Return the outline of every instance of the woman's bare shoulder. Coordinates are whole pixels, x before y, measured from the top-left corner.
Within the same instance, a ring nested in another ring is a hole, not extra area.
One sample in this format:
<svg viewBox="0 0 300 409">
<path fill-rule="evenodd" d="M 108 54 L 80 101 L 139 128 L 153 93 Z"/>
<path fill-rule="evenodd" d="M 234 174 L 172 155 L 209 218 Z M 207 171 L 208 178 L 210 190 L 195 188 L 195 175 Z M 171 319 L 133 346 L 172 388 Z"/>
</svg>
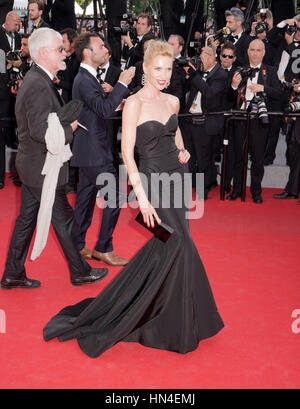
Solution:
<svg viewBox="0 0 300 409">
<path fill-rule="evenodd" d="M 126 101 L 125 106 L 133 108 L 135 108 L 139 107 L 140 103 L 140 101 L 139 97 L 135 94 L 134 94 L 130 96 L 126 99 Z"/>
<path fill-rule="evenodd" d="M 175 112 L 178 111 L 179 105 L 180 103 L 178 97 L 175 96 L 170 94 L 165 94 L 167 97 L 169 104 L 171 105 Z"/>
</svg>

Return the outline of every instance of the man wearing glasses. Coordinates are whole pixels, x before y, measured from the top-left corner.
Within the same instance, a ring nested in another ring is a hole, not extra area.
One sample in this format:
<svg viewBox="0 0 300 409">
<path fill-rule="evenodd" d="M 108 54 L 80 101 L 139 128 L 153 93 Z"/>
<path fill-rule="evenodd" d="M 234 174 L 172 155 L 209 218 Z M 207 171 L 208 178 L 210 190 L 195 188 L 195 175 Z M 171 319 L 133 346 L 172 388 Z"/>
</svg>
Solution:
<svg viewBox="0 0 300 409">
<path fill-rule="evenodd" d="M 53 81 L 57 72 L 66 68 L 65 59 L 66 55 L 61 35 L 50 28 L 41 28 L 33 33 L 29 39 L 29 51 L 34 64 L 25 77 L 17 96 L 16 105 L 16 116 L 19 133 L 19 147 L 16 159 L 16 167 L 22 183 L 20 214 L 16 220 L 9 248 L 5 269 L 1 283 L 3 289 L 21 288 L 32 289 L 41 286 L 40 281 L 31 279 L 26 276 L 25 263 L 31 240 L 36 226 L 40 203 L 44 177 L 41 173 L 46 159 L 47 151 L 45 136 L 48 126 L 48 114 L 57 112 L 63 104 L 62 100 L 54 85 Z M 77 285 L 92 283 L 101 279 L 108 273 L 108 269 L 92 269 L 84 259 L 78 254 L 71 234 L 73 223 L 73 211 L 66 197 L 65 186 L 68 180 L 68 163 L 64 162 L 59 172 L 51 220 L 56 236 L 61 246 L 69 266 L 71 283 Z M 68 125 L 62 125 L 65 137 L 65 144 L 70 144 L 73 138 L 73 133 L 77 126 L 77 120 Z"/>
</svg>

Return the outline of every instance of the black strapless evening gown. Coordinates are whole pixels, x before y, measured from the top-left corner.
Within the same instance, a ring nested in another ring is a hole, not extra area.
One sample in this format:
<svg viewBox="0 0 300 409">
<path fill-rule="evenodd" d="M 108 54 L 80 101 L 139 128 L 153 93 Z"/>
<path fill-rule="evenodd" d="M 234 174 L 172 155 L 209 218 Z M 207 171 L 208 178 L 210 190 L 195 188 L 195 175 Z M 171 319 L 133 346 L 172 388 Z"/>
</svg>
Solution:
<svg viewBox="0 0 300 409">
<path fill-rule="evenodd" d="M 138 342 L 145 346 L 183 353 L 195 350 L 200 340 L 213 336 L 223 328 L 224 324 L 218 312 L 214 299 L 203 265 L 189 231 L 189 224 L 186 214 L 187 209 L 184 205 L 175 207 L 175 201 L 188 189 L 182 189 L 181 177 L 171 185 L 169 199 L 171 196 L 171 206 L 165 206 L 161 186 L 151 190 L 151 203 L 156 200 L 158 204 L 157 212 L 160 218 L 174 229 L 174 233 L 165 243 L 154 237 L 147 242 L 133 258 L 96 298 L 88 298 L 75 305 L 66 307 L 51 319 L 45 327 L 43 332 L 45 341 L 57 337 L 61 342 L 76 338 L 82 351 L 90 357 L 97 357 L 119 341 Z M 136 152 L 138 156 L 139 171 L 146 176 L 142 179 L 145 187 L 153 174 L 183 175 L 187 168 L 178 161 L 178 150 L 175 144 L 175 134 L 178 124 L 175 113 L 169 119 L 165 125 L 155 120 L 143 123 L 137 127 L 136 144 Z"/>
</svg>

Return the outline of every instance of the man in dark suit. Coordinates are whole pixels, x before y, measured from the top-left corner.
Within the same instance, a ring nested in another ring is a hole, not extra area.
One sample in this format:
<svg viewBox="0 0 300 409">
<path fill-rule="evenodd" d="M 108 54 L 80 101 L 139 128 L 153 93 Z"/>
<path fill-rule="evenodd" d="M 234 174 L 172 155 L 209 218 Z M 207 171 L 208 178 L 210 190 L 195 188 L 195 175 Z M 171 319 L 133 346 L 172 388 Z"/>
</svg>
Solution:
<svg viewBox="0 0 300 409">
<path fill-rule="evenodd" d="M 208 115 L 204 118 L 191 118 L 187 124 L 187 129 L 184 130 L 183 134 L 186 149 L 190 152 L 192 161 L 190 171 L 195 174 L 196 169 L 193 163 L 194 157 L 197 163 L 198 172 L 204 174 L 204 199 L 206 199 L 209 191 L 217 185 L 217 170 L 215 164 L 215 149 L 217 137 L 223 126 L 224 120 L 222 115 Z M 194 114 L 206 114 L 222 110 L 222 96 L 226 85 L 227 75 L 217 62 L 214 50 L 209 47 L 204 47 L 200 55 L 202 66 L 201 72 L 197 71 L 193 67 L 190 92 L 185 111 Z"/>
<path fill-rule="evenodd" d="M 15 129 L 15 124 L 13 120 L 14 117 L 14 110 L 15 98 L 10 91 L 8 86 L 9 82 L 9 74 L 7 70 L 6 54 L 10 51 L 20 50 L 21 44 L 21 38 L 18 32 L 20 24 L 20 18 L 15 11 L 12 11 L 7 14 L 4 25 L 0 27 L 0 118 L 11 118 L 12 120 L 0 121 L 0 189 L 4 188 L 5 176 L 5 144 L 10 138 L 14 139 Z"/>
<path fill-rule="evenodd" d="M 123 53 L 123 57 L 126 61 L 126 66 L 127 68 L 135 65 L 138 61 L 144 60 L 143 59 L 144 52 L 143 47 L 143 36 L 151 31 L 151 27 L 152 21 L 150 16 L 146 14 L 139 14 L 137 21 L 136 29 L 137 35 L 137 40 L 134 44 L 130 36 L 130 32 L 128 31 L 127 35 L 122 35 L 121 38 L 124 42 Z"/>
<path fill-rule="evenodd" d="M 40 204 L 44 176 L 41 174 L 47 154 L 45 136 L 48 126 L 48 115 L 59 110 L 64 103 L 53 84 L 53 79 L 58 71 L 65 68 L 64 60 L 66 55 L 60 34 L 48 28 L 40 28 L 31 35 L 29 41 L 29 48 L 30 54 L 35 64 L 26 75 L 17 95 L 16 108 L 16 115 L 19 133 L 19 149 L 17 154 L 16 165 L 22 183 L 20 214 L 16 220 L 9 248 L 5 269 L 0 286 L 5 289 L 18 288 L 35 288 L 40 286 L 40 281 L 27 278 L 24 265 L 35 228 Z M 59 172 L 55 197 L 52 212 L 52 224 L 56 235 L 68 262 L 72 285 L 78 285 L 92 283 L 101 279 L 108 273 L 108 269 L 92 269 L 78 253 L 71 233 L 73 222 L 73 211 L 67 199 L 64 186 L 68 179 L 68 167 L 65 161 Z M 69 125 L 62 125 L 65 137 L 65 144 L 71 143 L 77 120 Z"/>
<path fill-rule="evenodd" d="M 79 119 L 80 127 L 76 130 L 73 146 L 73 157 L 70 165 L 79 167 L 79 182 L 75 206 L 75 218 L 76 222 L 74 226 L 77 239 L 77 247 L 81 255 L 89 259 L 94 258 L 101 260 L 111 265 L 125 265 L 128 261 L 117 256 L 113 249 L 112 240 L 112 235 L 117 222 L 120 211 L 120 200 L 121 194 L 118 188 L 118 176 L 114 166 L 110 143 L 107 133 L 106 120 L 111 116 L 122 101 L 128 94 L 127 86 L 131 81 L 135 71 L 131 69 L 122 72 L 113 90 L 107 95 L 101 87 L 97 78 L 97 68 L 104 62 L 107 51 L 102 38 L 94 33 L 84 33 L 77 38 L 75 44 L 75 51 L 78 58 L 81 62 L 79 72 L 75 79 L 73 87 L 73 98 L 81 100 L 84 104 Z M 87 249 L 85 240 L 87 230 L 91 223 L 95 204 L 98 191 L 104 187 L 108 190 L 105 195 L 107 203 L 103 210 L 102 221 L 98 240 L 93 251 Z M 110 180 L 105 179 L 106 175 Z"/>
<path fill-rule="evenodd" d="M 182 53 L 184 46 L 184 39 L 180 35 L 176 34 L 172 34 L 168 39 L 168 43 L 170 44 L 173 49 L 173 53 L 174 59 L 172 74 L 170 81 L 170 85 L 162 91 L 168 93 L 175 96 L 179 99 L 180 103 L 180 113 L 182 113 L 184 108 L 185 102 L 185 97 L 186 73 L 184 68 L 177 64 L 177 60 L 182 57 L 181 53 Z"/>
<path fill-rule="evenodd" d="M 227 37 L 229 41 L 232 41 L 235 46 L 236 50 L 236 57 L 235 66 L 244 66 L 248 64 L 248 58 L 247 51 L 251 38 L 243 31 L 244 15 L 242 11 L 238 8 L 234 7 L 225 12 L 226 23 L 226 27 L 228 27 L 231 31 L 231 35 Z"/>
<path fill-rule="evenodd" d="M 42 0 L 29 0 L 28 5 L 28 15 L 30 20 L 31 28 L 31 32 L 39 28 L 45 27 L 49 27 L 49 25 L 42 19 L 42 15 L 44 10 L 44 1 Z"/>
<path fill-rule="evenodd" d="M 112 55 L 112 51 L 109 45 L 106 43 L 107 52 L 104 62 L 100 65 L 101 73 L 99 77 L 100 83 L 105 93 L 108 94 L 112 91 L 118 80 L 121 73 L 121 69 L 113 64 Z M 114 162 L 115 167 L 118 173 L 119 167 L 119 153 L 117 143 L 117 136 L 121 121 L 114 119 L 107 119 L 107 130 L 111 145 Z M 119 116 L 122 112 L 119 110 L 113 113 L 113 117 Z"/>
<path fill-rule="evenodd" d="M 227 99 L 227 91 L 231 86 L 232 78 L 235 72 L 234 63 L 236 59 L 236 50 L 234 45 L 230 41 L 226 41 L 221 47 L 221 51 L 219 57 L 221 66 L 228 74 L 226 88 L 224 91 L 223 106 L 224 111 L 230 111 L 233 107 L 233 102 Z M 233 122 L 231 121 L 229 125 L 228 134 L 227 159 L 226 164 L 225 193 L 230 193 L 231 189 L 231 183 L 233 175 L 234 158 L 233 143 Z M 224 130 L 223 128 L 219 136 L 219 140 L 220 148 L 223 141 Z"/>
<path fill-rule="evenodd" d="M 0 0 L 0 25 L 2 25 L 5 21 L 6 16 L 8 13 L 8 12 L 12 11 L 14 2 L 14 0 Z"/>
<path fill-rule="evenodd" d="M 248 53 L 250 66 L 255 70 L 253 76 L 247 77 L 243 79 L 239 73 L 235 73 L 232 79 L 232 85 L 228 92 L 229 97 L 233 100 L 235 109 L 248 109 L 250 103 L 256 94 L 261 95 L 265 94 L 267 98 L 266 103 L 267 110 L 271 111 L 273 102 L 279 101 L 281 97 L 281 86 L 274 68 L 266 65 L 262 63 L 265 52 L 264 44 L 261 40 L 255 39 L 249 44 Z M 261 185 L 264 173 L 264 155 L 267 139 L 269 129 L 269 125 L 262 124 L 259 118 L 252 118 L 250 123 L 249 140 L 249 149 L 251 157 L 251 182 L 250 186 L 253 202 L 259 204 L 263 202 Z M 235 200 L 241 196 L 243 161 L 243 152 L 245 129 L 245 122 L 236 122 L 234 132 L 234 161 L 233 184 L 233 190 L 231 194 L 227 196 L 227 200 Z"/>
<path fill-rule="evenodd" d="M 74 9 L 74 5 L 75 1 L 73 0 L 46 0 L 45 8 L 43 16 L 44 21 L 51 26 L 50 27 L 59 32 L 66 28 L 71 28 L 76 30 L 76 17 Z"/>
<path fill-rule="evenodd" d="M 61 90 L 61 94 L 63 99 L 67 104 L 72 98 L 72 89 L 74 80 L 78 72 L 80 63 L 76 56 L 74 49 L 75 40 L 78 35 L 76 31 L 71 28 L 67 28 L 61 31 L 61 33 L 66 53 L 67 53 L 66 64 L 66 69 L 58 73 L 56 81 L 56 86 Z M 78 175 L 78 168 L 69 166 L 69 181 L 66 187 L 66 193 L 74 193 L 77 191 Z"/>
</svg>

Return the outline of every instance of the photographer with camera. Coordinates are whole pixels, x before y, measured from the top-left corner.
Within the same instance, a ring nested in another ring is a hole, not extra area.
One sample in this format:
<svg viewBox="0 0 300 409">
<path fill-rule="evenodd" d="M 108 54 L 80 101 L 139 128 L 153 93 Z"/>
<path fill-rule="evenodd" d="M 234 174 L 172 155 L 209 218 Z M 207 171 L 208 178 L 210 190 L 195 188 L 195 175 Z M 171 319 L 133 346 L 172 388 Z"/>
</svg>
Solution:
<svg viewBox="0 0 300 409">
<path fill-rule="evenodd" d="M 191 154 L 191 158 L 189 162 L 190 170 L 194 177 L 198 169 L 198 173 L 204 173 L 204 199 L 207 199 L 208 192 L 212 189 L 217 186 L 217 169 L 215 165 L 215 150 L 217 137 L 223 126 L 224 120 L 223 115 L 207 115 L 201 118 L 198 114 L 206 114 L 223 110 L 222 99 L 227 79 L 227 75 L 217 62 L 215 53 L 213 49 L 205 46 L 202 50 L 196 66 L 190 62 L 189 73 L 191 77 L 190 84 L 190 91 L 185 110 L 186 113 L 197 114 L 195 117 L 191 116 L 186 119 L 183 132 L 184 144 L 186 148 Z M 197 192 L 198 196 L 202 192 Z"/>
<path fill-rule="evenodd" d="M 257 14 L 254 21 L 251 26 L 251 30 L 250 34 L 251 40 L 255 39 L 255 38 L 259 39 L 263 41 L 265 46 L 265 55 L 262 63 L 269 65 L 274 66 L 279 58 L 277 49 L 275 45 L 267 39 L 268 32 L 272 29 L 273 25 L 273 21 L 272 12 L 267 9 L 261 9 Z"/>
<path fill-rule="evenodd" d="M 272 109 L 272 103 L 281 99 L 281 86 L 276 74 L 275 69 L 262 63 L 265 52 L 264 44 L 261 40 L 255 39 L 250 44 L 248 48 L 248 54 L 250 66 L 242 67 L 238 68 L 232 79 L 232 85 L 228 92 L 228 96 L 234 103 L 234 108 L 240 110 L 250 110 L 255 113 L 255 117 L 251 118 L 249 134 L 249 150 L 251 157 L 251 180 L 250 189 L 254 203 L 259 204 L 263 202 L 261 184 L 264 173 L 264 155 L 269 127 L 269 120 L 267 111 Z M 242 184 L 243 158 L 243 150 L 245 139 L 245 133 L 246 125 L 244 121 L 235 121 L 233 142 L 234 154 L 233 189 L 232 193 L 227 198 L 227 200 L 235 200 L 241 196 Z"/>
<path fill-rule="evenodd" d="M 290 169 L 288 181 L 282 193 L 272 195 L 276 199 L 285 199 L 292 198 L 297 199 L 299 194 L 300 188 L 300 118 L 296 117 L 292 119 L 289 125 L 289 142 L 287 146 L 287 153 L 289 158 L 289 162 L 288 164 Z M 297 96 L 294 100 L 295 102 L 290 103 L 286 108 L 286 113 L 295 112 L 300 113 L 300 84 L 296 83 L 293 87 L 293 91 Z M 300 204 L 300 201 L 297 202 Z"/>
<path fill-rule="evenodd" d="M 9 85 L 10 79 L 10 74 L 8 69 L 10 63 L 7 59 L 7 54 L 16 50 L 19 50 L 21 45 L 21 38 L 18 32 L 21 21 L 19 16 L 15 11 L 11 11 L 6 16 L 5 23 L 0 28 L 0 118 L 11 118 L 12 120 L 0 120 L 0 189 L 4 188 L 5 174 L 5 147 L 6 143 L 15 143 L 15 134 L 14 111 L 15 97 L 11 94 Z"/>
<path fill-rule="evenodd" d="M 136 33 L 137 39 L 132 39 L 130 35 L 133 31 L 128 28 L 126 35 L 121 35 L 121 38 L 124 43 L 123 52 L 123 57 L 126 61 L 126 68 L 133 66 L 139 61 L 143 60 L 143 54 L 144 56 L 143 47 L 143 41 L 142 43 L 143 36 L 151 31 L 152 21 L 151 17 L 147 14 L 140 14 L 137 19 L 136 29 Z"/>
<path fill-rule="evenodd" d="M 28 42 L 29 34 L 23 34 L 21 40 L 21 44 L 20 51 L 16 51 L 16 58 L 18 58 L 14 62 L 13 74 L 10 75 L 10 80 L 9 84 L 11 93 L 16 96 L 24 77 L 31 67 L 32 63 L 33 63 L 31 59 L 29 51 Z"/>
<path fill-rule="evenodd" d="M 255 18 L 257 20 L 252 23 L 250 36 L 253 40 L 256 38 L 262 40 L 265 46 L 265 54 L 263 59 L 263 63 L 274 67 L 277 69 L 281 55 L 280 47 L 278 48 L 276 44 L 272 43 L 269 39 L 269 34 L 273 27 L 273 17 L 272 12 L 268 9 L 260 9 Z M 270 119 L 270 126 L 267 143 L 265 154 L 264 165 L 267 166 L 273 164 L 276 154 L 276 148 L 279 137 L 282 118 L 280 117 L 272 116 Z M 282 99 L 273 103 L 273 110 L 277 112 L 282 111 L 284 106 Z"/>
</svg>

